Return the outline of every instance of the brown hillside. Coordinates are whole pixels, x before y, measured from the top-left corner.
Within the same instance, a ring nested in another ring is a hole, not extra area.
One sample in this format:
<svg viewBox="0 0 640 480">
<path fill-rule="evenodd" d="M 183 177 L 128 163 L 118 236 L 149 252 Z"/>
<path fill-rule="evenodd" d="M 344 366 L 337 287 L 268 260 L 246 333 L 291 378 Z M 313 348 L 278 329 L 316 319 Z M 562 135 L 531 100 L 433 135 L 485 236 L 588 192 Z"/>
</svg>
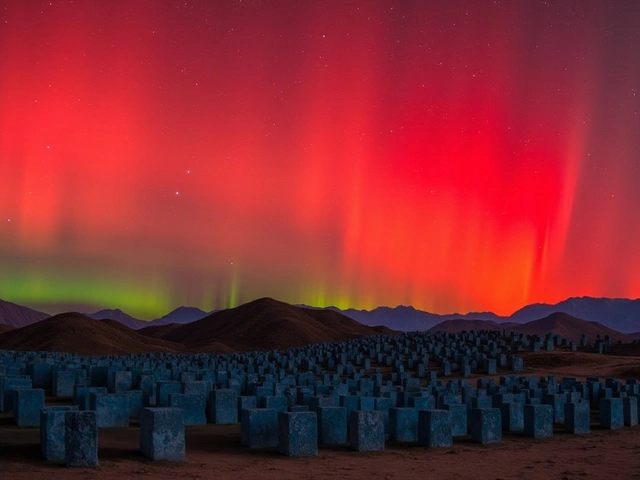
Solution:
<svg viewBox="0 0 640 480">
<path fill-rule="evenodd" d="M 195 351 L 205 351 L 215 342 L 222 342 L 232 348 L 239 350 L 261 350 L 278 349 L 324 342 L 336 342 L 360 336 L 379 334 L 376 330 L 361 324 L 337 312 L 325 310 L 304 309 L 268 298 L 264 298 L 234 308 L 213 313 L 203 319 L 180 327 L 164 337 L 173 341 L 181 343 Z"/>
<path fill-rule="evenodd" d="M 548 333 L 552 333 L 578 342 L 582 334 L 586 334 L 589 343 L 593 343 L 598 335 L 604 340 L 605 335 L 609 335 L 613 341 L 621 340 L 624 342 L 628 342 L 632 339 L 626 335 L 611 329 L 598 322 L 592 322 L 579 319 L 565 313 L 558 312 L 550 315 L 544 318 L 526 323 L 513 328 L 514 331 L 532 335 L 544 336 Z"/>
<path fill-rule="evenodd" d="M 97 321 L 78 313 L 64 313 L 31 325 L 0 334 L 0 349 L 30 351 L 50 351 L 76 353 L 93 356 L 151 352 L 181 352 L 186 350 L 182 345 L 143 336 L 128 328 L 114 321 Z"/>
</svg>

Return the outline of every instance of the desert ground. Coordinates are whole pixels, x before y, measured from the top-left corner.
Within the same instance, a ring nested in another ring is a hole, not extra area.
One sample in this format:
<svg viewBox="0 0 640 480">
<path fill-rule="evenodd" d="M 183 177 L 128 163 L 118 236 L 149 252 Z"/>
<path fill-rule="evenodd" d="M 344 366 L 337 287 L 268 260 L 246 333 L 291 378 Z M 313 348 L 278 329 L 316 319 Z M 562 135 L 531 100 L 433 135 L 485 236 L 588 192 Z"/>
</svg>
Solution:
<svg viewBox="0 0 640 480">
<path fill-rule="evenodd" d="M 346 447 L 320 447 L 318 457 L 290 458 L 281 455 L 275 450 L 251 450 L 240 445 L 240 425 L 211 425 L 186 428 L 186 463 L 178 464 L 148 461 L 139 451 L 138 427 L 136 423 L 125 429 L 101 429 L 99 433 L 99 467 L 74 469 L 44 462 L 39 451 L 39 430 L 35 428 L 16 428 L 8 414 L 1 414 L 0 419 L 0 479 L 30 479 L 39 478 L 60 479 L 173 478 L 205 479 L 212 478 L 230 479 L 369 478 L 394 479 L 417 478 L 452 479 L 627 479 L 640 478 L 640 425 L 612 431 L 599 428 L 596 414 L 592 418 L 591 433 L 583 436 L 565 434 L 560 426 L 556 428 L 553 438 L 537 440 L 527 438 L 521 433 L 504 433 L 502 444 L 487 446 L 472 443 L 468 436 L 456 440 L 451 448 L 425 449 L 415 444 L 387 442 L 383 452 L 357 453 Z M 525 376 L 550 375 L 584 377 L 588 376 L 628 378 L 637 378 L 640 371 L 640 355 L 600 355 L 591 353 L 554 351 L 525 355 Z M 47 397 L 48 406 L 65 402 Z"/>
</svg>

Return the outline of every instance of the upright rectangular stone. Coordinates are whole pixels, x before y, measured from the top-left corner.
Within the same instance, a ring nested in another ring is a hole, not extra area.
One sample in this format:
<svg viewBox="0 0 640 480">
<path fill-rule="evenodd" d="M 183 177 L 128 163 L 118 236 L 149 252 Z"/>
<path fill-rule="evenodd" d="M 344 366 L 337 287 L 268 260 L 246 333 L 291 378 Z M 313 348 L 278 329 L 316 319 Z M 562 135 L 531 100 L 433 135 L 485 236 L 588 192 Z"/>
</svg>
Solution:
<svg viewBox="0 0 640 480">
<path fill-rule="evenodd" d="M 129 427 L 129 399 L 127 394 L 104 394 L 90 393 L 90 409 L 96 412 L 98 428 Z"/>
<path fill-rule="evenodd" d="M 416 442 L 418 439 L 418 410 L 406 407 L 399 408 L 389 408 L 389 438 L 391 441 L 402 442 Z"/>
<path fill-rule="evenodd" d="M 68 467 L 96 467 L 98 464 L 98 436 L 97 417 L 95 411 L 71 411 L 65 413 L 65 465 Z"/>
<path fill-rule="evenodd" d="M 253 449 L 260 448 L 273 448 L 278 446 L 279 439 L 278 432 L 278 412 L 273 409 L 243 409 L 241 420 L 241 444 Z"/>
<path fill-rule="evenodd" d="M 73 396 L 75 383 L 75 372 L 68 370 L 59 370 L 54 373 L 53 377 L 53 381 L 52 392 L 54 396 L 59 397 L 69 397 Z"/>
<path fill-rule="evenodd" d="M 360 451 L 375 451 L 384 450 L 385 434 L 383 412 L 374 410 L 355 410 L 350 413 L 349 420 L 349 428 L 350 446 L 353 450 Z"/>
<path fill-rule="evenodd" d="M 140 448 L 143 455 L 148 458 L 155 461 L 160 460 L 175 462 L 183 462 L 185 459 L 185 428 L 182 411 L 178 408 L 144 408 L 142 412 L 140 423 Z"/>
<path fill-rule="evenodd" d="M 524 430 L 525 436 L 535 438 L 545 438 L 553 436 L 553 406 L 538 404 L 540 405 L 529 404 L 524 406 Z"/>
<path fill-rule="evenodd" d="M 17 426 L 22 427 L 35 427 L 40 425 L 40 410 L 45 404 L 45 397 L 43 389 L 16 389 L 14 392 L 14 402 L 13 417 Z"/>
<path fill-rule="evenodd" d="M 634 426 L 638 424 L 638 397 L 623 397 L 623 408 L 624 426 Z"/>
<path fill-rule="evenodd" d="M 44 458 L 47 461 L 64 462 L 65 458 L 66 441 L 65 430 L 65 421 L 66 413 L 70 411 L 78 411 L 78 406 L 57 406 L 53 407 L 45 407 L 40 410 L 40 448 Z"/>
<path fill-rule="evenodd" d="M 515 402 L 511 403 L 503 404 L 501 408 L 502 422 L 502 427 L 503 431 L 512 432 L 524 430 L 524 404 L 519 402 Z"/>
<path fill-rule="evenodd" d="M 470 414 L 470 425 L 471 441 L 478 443 L 485 444 L 500 443 L 502 440 L 502 419 L 500 409 L 496 408 L 490 408 L 486 409 L 471 409 Z"/>
<path fill-rule="evenodd" d="M 170 394 L 169 399 L 170 403 L 170 407 L 182 409 L 183 413 L 183 418 L 185 426 L 206 425 L 207 421 L 206 414 L 206 404 L 204 395 L 198 394 Z"/>
<path fill-rule="evenodd" d="M 444 404 L 443 409 L 450 411 L 451 415 L 452 433 L 453 437 L 459 436 L 463 436 L 467 435 L 468 429 L 468 410 L 466 404 Z"/>
<path fill-rule="evenodd" d="M 319 406 L 316 411 L 317 412 L 318 432 L 318 443 L 321 445 L 339 445 L 347 443 L 347 413 L 345 407 Z"/>
<path fill-rule="evenodd" d="M 317 455 L 318 451 L 318 430 L 317 425 L 316 412 L 312 411 L 306 412 L 279 412 L 278 417 L 278 447 L 281 454 L 292 457 L 313 456 Z"/>
<path fill-rule="evenodd" d="M 13 412 L 15 395 L 13 391 L 19 388 L 26 389 L 32 389 L 32 382 L 31 378 L 25 377 L 12 377 L 6 376 L 4 377 L 0 377 L 0 412 Z"/>
<path fill-rule="evenodd" d="M 566 403 L 564 408 L 565 410 L 565 432 L 572 434 L 586 434 L 590 433 L 590 405 L 588 400 L 581 400 L 574 403 Z"/>
<path fill-rule="evenodd" d="M 217 424 L 230 424 L 238 422 L 238 394 L 236 390 L 230 389 L 216 389 L 210 393 L 208 405 L 208 421 Z"/>
<path fill-rule="evenodd" d="M 617 429 L 624 426 L 624 419 L 623 398 L 601 398 L 599 404 L 600 426 L 607 429 Z"/>
<path fill-rule="evenodd" d="M 446 447 L 451 446 L 453 441 L 452 430 L 451 413 L 447 410 L 427 409 L 429 410 L 419 410 L 418 415 L 418 442 L 421 446 L 429 448 L 434 447 Z"/>
</svg>

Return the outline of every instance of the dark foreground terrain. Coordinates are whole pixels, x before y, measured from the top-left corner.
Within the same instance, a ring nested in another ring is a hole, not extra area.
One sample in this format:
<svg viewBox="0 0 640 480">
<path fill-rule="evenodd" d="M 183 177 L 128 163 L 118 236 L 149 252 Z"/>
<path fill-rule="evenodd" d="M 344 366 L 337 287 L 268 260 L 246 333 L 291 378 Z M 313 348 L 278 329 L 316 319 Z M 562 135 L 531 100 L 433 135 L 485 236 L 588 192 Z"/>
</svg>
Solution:
<svg viewBox="0 0 640 480">
<path fill-rule="evenodd" d="M 536 440 L 527 438 L 521 433 L 504 433 L 502 444 L 485 446 L 472 443 L 468 437 L 455 440 L 452 448 L 425 449 L 413 444 L 387 443 L 385 452 L 367 453 L 352 452 L 347 446 L 320 448 L 318 457 L 294 459 L 282 456 L 275 450 L 254 451 L 240 445 L 240 425 L 211 425 L 186 428 L 186 462 L 182 464 L 148 461 L 139 451 L 138 427 L 136 423 L 125 429 L 101 429 L 99 433 L 99 467 L 75 469 L 44 463 L 39 450 L 39 432 L 37 428 L 16 428 L 8 414 L 0 416 L 0 479 L 23 479 L 44 478 L 51 479 L 178 478 L 201 479 L 214 478 L 229 479 L 372 478 L 396 479 L 413 478 L 458 479 L 640 479 L 640 426 L 611 431 L 598 428 L 597 418 L 592 418 L 591 433 L 583 436 L 570 435 L 557 428 L 552 439 Z M 640 356 L 626 355 L 600 355 L 591 353 L 554 351 L 526 355 L 524 375 L 533 376 L 555 374 L 559 376 L 575 376 L 580 379 L 589 376 L 629 378 L 627 374 L 640 371 Z M 48 398 L 47 405 L 60 404 L 60 400 Z"/>
</svg>

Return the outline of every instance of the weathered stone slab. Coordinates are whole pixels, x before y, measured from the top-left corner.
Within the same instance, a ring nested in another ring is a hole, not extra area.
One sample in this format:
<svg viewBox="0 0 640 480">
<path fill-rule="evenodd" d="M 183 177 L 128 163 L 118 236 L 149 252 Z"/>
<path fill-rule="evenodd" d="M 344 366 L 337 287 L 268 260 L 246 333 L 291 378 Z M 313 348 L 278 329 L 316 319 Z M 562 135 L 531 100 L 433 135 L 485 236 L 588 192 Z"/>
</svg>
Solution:
<svg viewBox="0 0 640 480">
<path fill-rule="evenodd" d="M 502 440 L 502 418 L 500 409 L 496 408 L 489 408 L 485 409 L 470 409 L 470 425 L 471 441 L 478 443 L 485 444 L 500 443 Z"/>
<path fill-rule="evenodd" d="M 35 427 L 40 425 L 40 409 L 45 406 L 45 397 L 43 389 L 14 389 L 13 412 L 13 419 L 17 426 L 22 427 Z"/>
<path fill-rule="evenodd" d="M 65 417 L 67 412 L 72 411 L 78 411 L 78 406 L 55 406 L 53 407 L 43 407 L 40 411 L 40 448 L 45 460 L 49 461 L 64 462 L 65 458 L 66 439 L 65 432 Z"/>
<path fill-rule="evenodd" d="M 97 418 L 97 424 L 98 428 L 129 427 L 129 399 L 127 394 L 109 394 L 91 393 L 89 397 L 90 401 L 90 409 L 96 412 Z"/>
<path fill-rule="evenodd" d="M 279 452 L 284 455 L 293 457 L 310 456 L 314 456 L 318 454 L 318 428 L 316 412 L 310 411 L 306 412 L 279 412 L 278 417 L 278 435 L 279 439 L 278 444 Z"/>
<path fill-rule="evenodd" d="M 321 445 L 339 445 L 347 443 L 347 413 L 345 407 L 319 406 L 316 410 L 317 414 L 318 430 L 318 443 Z"/>
<path fill-rule="evenodd" d="M 206 412 L 206 404 L 204 395 L 200 394 L 176 394 L 178 393 L 169 395 L 170 407 L 182 409 L 183 413 L 184 426 L 206 425 L 207 421 Z"/>
<path fill-rule="evenodd" d="M 589 402 L 585 400 L 582 400 L 577 402 L 566 403 L 564 407 L 565 411 L 565 432 L 572 434 L 586 434 L 590 433 L 590 406 Z"/>
<path fill-rule="evenodd" d="M 399 408 L 389 408 L 389 438 L 391 441 L 404 442 L 416 442 L 418 439 L 418 411 L 414 408 L 403 407 Z"/>
<path fill-rule="evenodd" d="M 65 413 L 65 465 L 68 467 L 96 467 L 98 464 L 98 435 L 97 416 L 95 411 L 71 411 Z"/>
<path fill-rule="evenodd" d="M 278 412 L 273 409 L 243 409 L 241 419 L 241 444 L 253 449 L 268 448 L 274 448 L 278 446 L 279 439 L 278 432 Z"/>
<path fill-rule="evenodd" d="M 524 406 L 524 432 L 526 436 L 534 438 L 545 438 L 553 436 L 553 407 L 550 405 L 541 405 L 530 404 Z"/>
<path fill-rule="evenodd" d="M 210 393 L 207 412 L 208 420 L 209 422 L 217 424 L 230 424 L 238 422 L 238 395 L 236 390 L 230 389 L 216 389 Z"/>
<path fill-rule="evenodd" d="M 360 451 L 375 451 L 384 450 L 385 435 L 383 414 L 381 411 L 369 410 L 355 410 L 350 413 L 349 420 L 349 436 L 350 446 L 353 450 Z"/>
<path fill-rule="evenodd" d="M 599 404 L 600 426 L 607 429 L 617 429 L 624 426 L 624 419 L 623 398 L 601 398 Z"/>
<path fill-rule="evenodd" d="M 178 408 L 144 408 L 140 420 L 140 448 L 143 455 L 148 458 L 155 461 L 160 460 L 175 462 L 183 462 L 185 459 L 185 428 L 182 410 Z"/>
<path fill-rule="evenodd" d="M 418 443 L 422 446 L 429 448 L 436 447 L 447 447 L 452 445 L 453 439 L 452 430 L 451 413 L 447 410 L 428 409 L 428 410 L 418 410 Z"/>
</svg>

